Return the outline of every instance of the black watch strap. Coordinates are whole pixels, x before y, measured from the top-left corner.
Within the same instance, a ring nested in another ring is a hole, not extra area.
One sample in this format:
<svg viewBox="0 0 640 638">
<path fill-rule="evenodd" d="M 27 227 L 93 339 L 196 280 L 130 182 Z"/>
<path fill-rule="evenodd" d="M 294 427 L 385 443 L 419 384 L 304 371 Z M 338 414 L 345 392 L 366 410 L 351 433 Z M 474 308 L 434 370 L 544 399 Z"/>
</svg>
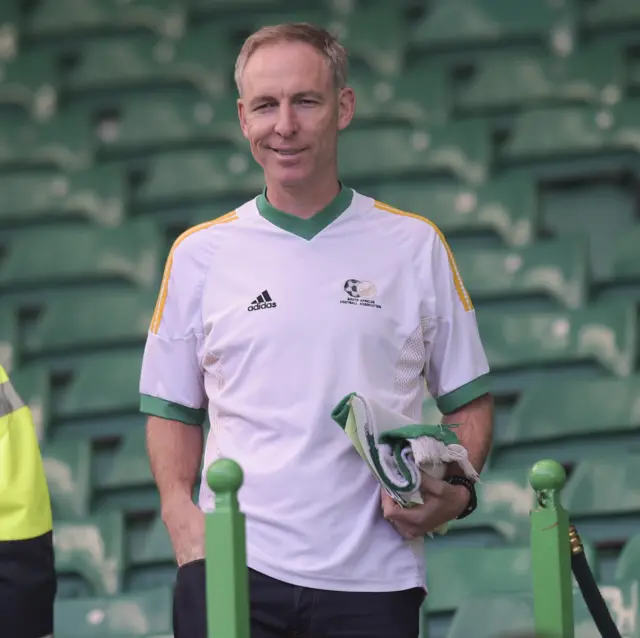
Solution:
<svg viewBox="0 0 640 638">
<path fill-rule="evenodd" d="M 466 509 L 456 518 L 459 520 L 468 517 L 477 507 L 477 497 L 474 482 L 465 477 L 455 475 L 444 478 L 445 481 L 453 485 L 462 485 L 468 489 L 470 497 Z"/>
</svg>

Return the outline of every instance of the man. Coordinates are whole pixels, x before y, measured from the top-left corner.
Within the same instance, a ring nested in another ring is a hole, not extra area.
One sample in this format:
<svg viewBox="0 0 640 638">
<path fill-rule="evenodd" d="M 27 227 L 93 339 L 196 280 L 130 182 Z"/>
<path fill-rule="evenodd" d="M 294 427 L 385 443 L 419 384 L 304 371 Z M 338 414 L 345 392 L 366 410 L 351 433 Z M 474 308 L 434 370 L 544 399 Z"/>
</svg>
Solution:
<svg viewBox="0 0 640 638">
<path fill-rule="evenodd" d="M 53 611 L 57 585 L 56 580 L 52 531 L 52 515 L 49 493 L 36 434 L 30 411 L 16 392 L 4 368 L 0 366 L 0 635 L 15 638 L 49 638 L 53 632 Z"/>
<path fill-rule="evenodd" d="M 453 479 L 424 481 L 425 505 L 407 512 L 388 500 L 330 413 L 342 397 L 355 390 L 419 420 L 425 380 L 449 422 L 462 423 L 459 434 L 477 470 L 483 467 L 490 447 L 492 408 L 485 381 L 488 367 L 478 334 L 473 307 L 442 234 L 429 222 L 355 192 L 339 181 L 337 163 L 338 132 L 347 128 L 354 114 L 355 96 L 346 83 L 347 54 L 326 31 L 304 23 L 260 29 L 246 41 L 235 65 L 240 126 L 265 177 L 265 192 L 235 210 L 186 232 L 173 244 L 145 349 L 141 377 L 141 409 L 146 414 L 150 462 L 161 496 L 162 514 L 179 563 L 174 604 L 175 638 L 205 637 L 203 513 L 215 504 L 203 479 L 198 508 L 190 499 L 203 454 L 201 425 L 208 410 L 211 426 L 204 455 L 205 467 L 221 455 L 238 461 L 246 474 L 239 501 L 246 516 L 252 638 L 318 637 L 416 638 L 425 585 L 422 540 L 425 533 L 467 512 L 472 490 Z"/>
</svg>

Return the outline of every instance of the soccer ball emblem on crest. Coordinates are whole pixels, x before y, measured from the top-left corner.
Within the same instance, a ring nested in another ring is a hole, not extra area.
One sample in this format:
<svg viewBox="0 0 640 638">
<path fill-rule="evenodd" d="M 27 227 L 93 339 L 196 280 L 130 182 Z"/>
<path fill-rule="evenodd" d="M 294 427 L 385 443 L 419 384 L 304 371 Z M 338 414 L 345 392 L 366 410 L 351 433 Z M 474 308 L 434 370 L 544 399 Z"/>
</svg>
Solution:
<svg viewBox="0 0 640 638">
<path fill-rule="evenodd" d="M 354 279 L 350 279 L 345 282 L 344 287 L 345 292 L 352 298 L 371 298 L 376 296 L 376 288 L 373 283 Z"/>
</svg>

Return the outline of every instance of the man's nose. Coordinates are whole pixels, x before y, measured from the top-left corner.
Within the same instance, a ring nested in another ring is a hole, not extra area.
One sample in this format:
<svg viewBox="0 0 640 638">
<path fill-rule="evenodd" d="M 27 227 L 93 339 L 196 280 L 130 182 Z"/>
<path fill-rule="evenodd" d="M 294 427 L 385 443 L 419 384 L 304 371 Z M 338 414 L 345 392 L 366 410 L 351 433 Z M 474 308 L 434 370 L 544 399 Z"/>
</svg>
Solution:
<svg viewBox="0 0 640 638">
<path fill-rule="evenodd" d="M 288 104 L 281 104 L 278 113 L 278 119 L 275 128 L 275 132 L 282 137 L 286 138 L 291 136 L 296 133 L 297 127 L 294 109 Z"/>
</svg>

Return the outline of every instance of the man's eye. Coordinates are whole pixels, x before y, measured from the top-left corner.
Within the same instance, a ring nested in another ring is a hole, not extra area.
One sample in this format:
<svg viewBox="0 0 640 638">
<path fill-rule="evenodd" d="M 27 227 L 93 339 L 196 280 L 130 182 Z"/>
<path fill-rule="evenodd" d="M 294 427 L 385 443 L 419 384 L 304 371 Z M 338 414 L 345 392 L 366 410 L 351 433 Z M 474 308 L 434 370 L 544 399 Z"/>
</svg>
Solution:
<svg viewBox="0 0 640 638">
<path fill-rule="evenodd" d="M 312 105 L 316 104 L 316 102 L 315 100 L 307 99 L 303 99 L 299 101 L 301 102 L 300 103 L 304 105 Z"/>
<path fill-rule="evenodd" d="M 255 108 L 255 110 L 263 110 L 268 107 L 274 105 L 271 103 L 264 103 L 257 105 Z"/>
</svg>

